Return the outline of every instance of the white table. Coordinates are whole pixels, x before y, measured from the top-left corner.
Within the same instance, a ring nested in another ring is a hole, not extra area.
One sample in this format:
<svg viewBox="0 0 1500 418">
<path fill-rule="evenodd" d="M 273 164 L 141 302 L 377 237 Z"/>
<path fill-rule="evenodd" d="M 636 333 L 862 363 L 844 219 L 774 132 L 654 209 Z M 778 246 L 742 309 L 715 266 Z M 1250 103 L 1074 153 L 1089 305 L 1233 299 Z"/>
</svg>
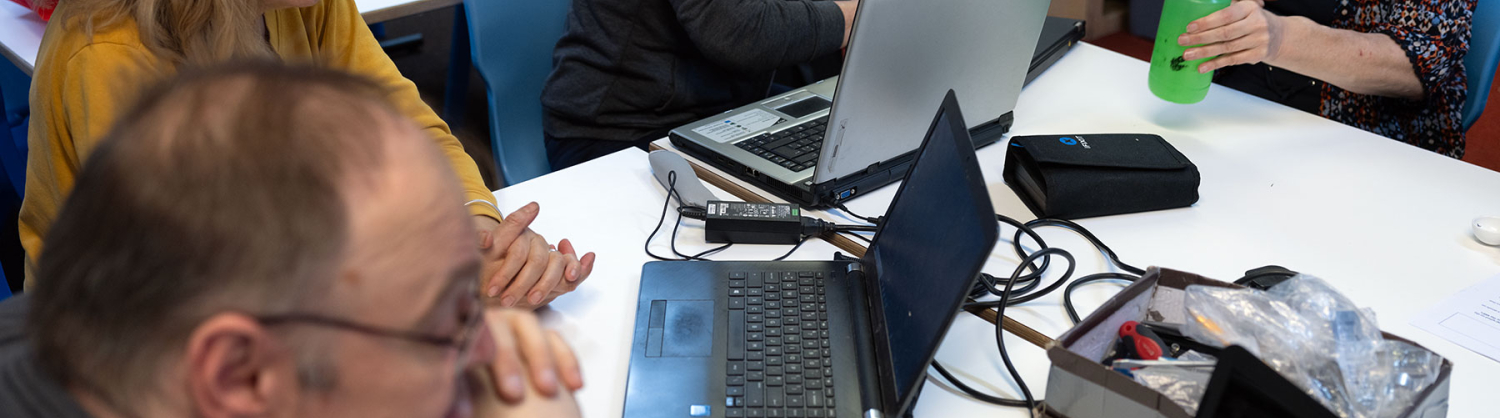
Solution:
<svg viewBox="0 0 1500 418">
<path fill-rule="evenodd" d="M 1080 220 L 1130 264 L 1164 266 L 1226 280 L 1238 278 L 1248 269 L 1273 263 L 1327 279 L 1357 303 L 1375 309 L 1382 329 L 1411 339 L 1447 357 L 1455 364 L 1449 417 L 1490 417 L 1495 411 L 1490 396 L 1500 391 L 1500 364 L 1408 324 L 1415 314 L 1476 282 L 1500 274 L 1500 248 L 1482 246 L 1469 235 L 1468 225 L 1474 217 L 1500 212 L 1500 174 L 1216 85 L 1204 102 L 1186 107 L 1155 99 L 1146 88 L 1146 63 L 1083 43 L 1029 87 L 1021 96 L 1013 131 L 1018 135 L 1103 132 L 1148 132 L 1162 135 L 1197 165 L 1202 173 L 1201 200 L 1192 208 Z M 937 357 L 980 364 L 998 364 L 988 322 L 961 317 Z M 993 146 L 979 151 L 996 211 L 1021 220 L 1035 218 L 1001 179 L 1005 147 Z M 1061 310 L 1061 294 L 1006 312 L 1019 321 L 1055 337 L 1071 326 Z M 1064 247 L 1080 258 L 1081 273 L 1107 270 L 1106 262 L 1087 242 L 1066 231 L 1052 229 L 1043 234 L 1050 245 Z M 1044 386 L 1047 363 L 1040 350 L 1030 348 L 1011 351 L 1034 393 Z M 850 203 L 854 211 L 881 213 L 895 192 L 890 186 Z M 974 408 L 959 401 L 919 405 L 919 415 L 954 416 Z M 1018 261 L 1005 247 L 985 271 L 1008 274 Z M 1002 367 L 966 368 L 987 382 L 1010 382 Z M 1086 313 L 1110 292 L 1107 285 L 1079 295 Z"/>
<path fill-rule="evenodd" d="M 32 11 L 8 0 L 0 0 L 0 52 L 27 75 L 32 74 L 46 23 Z M 357 4 L 362 15 L 369 25 L 459 4 L 463 0 L 357 0 Z"/>
<path fill-rule="evenodd" d="M 1159 265 L 1231 281 L 1249 269 L 1275 263 L 1329 280 L 1354 300 L 1377 311 L 1382 329 L 1414 340 L 1454 361 L 1450 417 L 1493 417 L 1488 397 L 1500 390 L 1500 364 L 1408 325 L 1414 314 L 1473 283 L 1500 273 L 1500 249 L 1482 246 L 1468 236 L 1467 223 L 1476 216 L 1500 213 L 1500 174 L 1217 86 L 1203 103 L 1190 106 L 1172 105 L 1154 98 L 1145 87 L 1147 64 L 1082 43 L 1026 89 L 1018 105 L 1014 134 L 1150 132 L 1164 136 L 1198 165 L 1202 174 L 1201 201 L 1191 208 L 1080 220 L 1127 261 L 1138 266 Z M 625 156 L 615 156 L 497 192 L 507 210 L 534 199 L 553 206 L 595 206 L 576 210 L 582 220 L 602 207 L 634 214 L 630 223 L 569 224 L 556 218 L 538 229 L 548 235 L 596 238 L 623 253 L 604 253 L 595 277 L 626 281 L 605 286 L 595 283 L 556 304 L 569 339 L 579 346 L 591 385 L 581 396 L 588 417 L 612 417 L 620 414 L 639 266 L 641 237 L 654 225 L 662 193 L 643 166 L 619 166 Z M 960 314 L 936 357 L 973 385 L 1010 397 L 1018 395 L 994 348 L 993 325 L 969 314 Z M 930 379 L 915 410 L 917 417 L 962 416 L 1025 417 L 1023 410 L 981 404 L 937 381 Z M 1034 218 L 1001 179 L 1004 146 L 992 146 L 979 151 L 996 211 L 1023 220 Z M 1055 338 L 1070 327 L 1059 293 L 1007 311 L 1009 316 Z M 1007 333 L 1012 358 L 1035 395 L 1044 399 L 1048 364 L 1043 351 Z M 1105 260 L 1084 240 L 1060 229 L 1040 229 L 1048 244 L 1070 250 L 1079 260 L 1079 275 L 1109 270 Z M 850 208 L 866 216 L 882 213 L 897 189 L 892 185 L 851 201 Z M 1074 297 L 1084 315 L 1114 294 L 1117 286 L 1097 285 L 1081 289 Z M 985 271 L 1006 276 L 1018 262 L 1006 242 L 1000 243 Z M 680 242 L 701 242 L 701 230 L 687 229 Z M 829 250 L 799 251 L 798 257 L 825 258 Z M 607 322 L 585 328 L 593 317 Z"/>
<path fill-rule="evenodd" d="M 33 70 L 44 30 L 46 25 L 37 14 L 25 7 L 10 1 L 0 1 L 0 51 L 10 62 L 29 76 Z"/>
</svg>

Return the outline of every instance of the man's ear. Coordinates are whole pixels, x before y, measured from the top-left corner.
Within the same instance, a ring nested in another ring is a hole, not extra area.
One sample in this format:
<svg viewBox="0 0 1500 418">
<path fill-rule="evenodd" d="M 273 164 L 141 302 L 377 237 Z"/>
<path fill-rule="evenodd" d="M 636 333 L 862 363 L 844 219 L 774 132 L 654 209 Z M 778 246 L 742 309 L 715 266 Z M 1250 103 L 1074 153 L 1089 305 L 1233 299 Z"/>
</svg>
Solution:
<svg viewBox="0 0 1500 418">
<path fill-rule="evenodd" d="M 207 418 L 230 417 L 265 416 L 285 408 L 287 402 L 293 400 L 297 391 L 295 362 L 292 355 L 277 337 L 251 317 L 235 313 L 220 313 L 210 317 L 198 325 L 189 337 L 182 360 L 185 364 L 189 398 L 197 414 Z"/>
</svg>

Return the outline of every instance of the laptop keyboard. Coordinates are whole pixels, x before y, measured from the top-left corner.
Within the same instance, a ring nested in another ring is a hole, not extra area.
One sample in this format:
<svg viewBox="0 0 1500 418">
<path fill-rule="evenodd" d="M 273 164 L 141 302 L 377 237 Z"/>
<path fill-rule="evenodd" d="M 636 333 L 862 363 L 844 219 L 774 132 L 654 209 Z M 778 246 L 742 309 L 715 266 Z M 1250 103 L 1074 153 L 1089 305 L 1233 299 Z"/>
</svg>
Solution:
<svg viewBox="0 0 1500 418">
<path fill-rule="evenodd" d="M 823 272 L 735 272 L 729 274 L 729 328 L 727 358 L 726 417 L 834 417 L 834 389 L 830 362 L 829 333 Z"/>
<path fill-rule="evenodd" d="M 814 167 L 820 153 L 828 117 L 824 117 L 797 125 L 776 133 L 762 134 L 737 143 L 736 146 L 795 172 Z"/>
</svg>

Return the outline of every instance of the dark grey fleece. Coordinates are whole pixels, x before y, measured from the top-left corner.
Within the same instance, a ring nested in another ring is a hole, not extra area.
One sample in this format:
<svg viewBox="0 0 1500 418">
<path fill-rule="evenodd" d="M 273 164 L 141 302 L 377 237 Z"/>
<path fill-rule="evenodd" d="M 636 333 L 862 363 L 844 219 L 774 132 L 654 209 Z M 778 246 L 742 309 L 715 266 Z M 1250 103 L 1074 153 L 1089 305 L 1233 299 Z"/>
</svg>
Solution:
<svg viewBox="0 0 1500 418">
<path fill-rule="evenodd" d="M 29 297 L 22 293 L 0 303 L 0 417 L 11 418 L 91 418 L 67 391 L 40 370 L 30 342 L 25 333 L 25 320 L 29 307 Z"/>
<path fill-rule="evenodd" d="M 543 91 L 544 127 L 549 137 L 565 139 L 633 140 L 646 133 L 679 125 L 765 98 L 775 69 L 803 63 L 840 50 L 845 26 L 842 13 L 833 1 L 787 0 L 573 0 L 564 37 L 558 41 L 553 58 L 554 68 Z"/>
</svg>

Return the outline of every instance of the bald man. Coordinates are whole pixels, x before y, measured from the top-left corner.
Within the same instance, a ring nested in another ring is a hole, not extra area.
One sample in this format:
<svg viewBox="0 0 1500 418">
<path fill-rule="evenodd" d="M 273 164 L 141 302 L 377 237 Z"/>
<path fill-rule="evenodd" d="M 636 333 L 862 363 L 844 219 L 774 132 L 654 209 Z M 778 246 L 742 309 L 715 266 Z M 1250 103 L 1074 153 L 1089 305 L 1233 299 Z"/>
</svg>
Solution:
<svg viewBox="0 0 1500 418">
<path fill-rule="evenodd" d="M 383 101 L 379 87 L 361 79 L 324 69 L 255 64 L 188 74 L 149 93 L 87 160 L 74 191 L 45 240 L 48 250 L 38 261 L 39 286 L 0 305 L 0 417 L 469 417 L 478 398 L 484 416 L 577 416 L 569 392 L 582 386 L 575 358 L 559 336 L 541 329 L 530 311 L 487 308 L 479 289 L 480 259 L 458 181 L 429 140 Z M 533 205 L 508 217 L 489 239 L 501 247 L 521 236 L 537 211 Z"/>
</svg>

